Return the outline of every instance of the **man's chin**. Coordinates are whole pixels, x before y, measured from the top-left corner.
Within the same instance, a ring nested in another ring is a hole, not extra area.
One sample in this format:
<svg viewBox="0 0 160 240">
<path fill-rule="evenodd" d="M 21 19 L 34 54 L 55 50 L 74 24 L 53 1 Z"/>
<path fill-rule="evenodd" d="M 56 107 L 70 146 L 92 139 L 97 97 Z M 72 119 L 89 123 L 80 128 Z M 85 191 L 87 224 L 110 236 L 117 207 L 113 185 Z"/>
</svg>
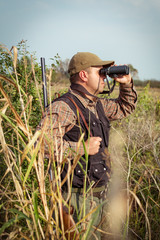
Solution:
<svg viewBox="0 0 160 240">
<path fill-rule="evenodd" d="M 99 93 L 102 93 L 104 89 L 105 88 L 101 89 L 100 88 Z"/>
</svg>

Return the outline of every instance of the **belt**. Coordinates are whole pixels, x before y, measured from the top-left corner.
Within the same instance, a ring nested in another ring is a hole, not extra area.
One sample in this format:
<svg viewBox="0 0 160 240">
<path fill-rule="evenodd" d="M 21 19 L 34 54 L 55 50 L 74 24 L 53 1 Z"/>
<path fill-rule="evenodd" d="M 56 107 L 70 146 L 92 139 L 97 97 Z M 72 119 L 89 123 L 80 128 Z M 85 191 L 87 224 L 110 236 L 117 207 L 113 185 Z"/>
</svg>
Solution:
<svg viewBox="0 0 160 240">
<path fill-rule="evenodd" d="M 106 194 L 107 190 L 106 186 L 102 186 L 100 187 L 92 188 L 88 191 L 89 193 L 90 194 L 94 196 L 95 197 L 100 198 L 98 199 L 104 198 L 105 194 Z M 71 192 L 74 193 L 84 194 L 83 193 L 84 189 L 82 188 L 72 188 Z"/>
<path fill-rule="evenodd" d="M 104 191 L 106 188 L 105 186 L 101 186 L 101 187 L 90 188 L 92 189 L 88 192 L 92 192 L 95 193 Z M 83 194 L 84 190 L 83 188 L 72 188 L 71 191 L 73 193 L 79 193 Z"/>
</svg>

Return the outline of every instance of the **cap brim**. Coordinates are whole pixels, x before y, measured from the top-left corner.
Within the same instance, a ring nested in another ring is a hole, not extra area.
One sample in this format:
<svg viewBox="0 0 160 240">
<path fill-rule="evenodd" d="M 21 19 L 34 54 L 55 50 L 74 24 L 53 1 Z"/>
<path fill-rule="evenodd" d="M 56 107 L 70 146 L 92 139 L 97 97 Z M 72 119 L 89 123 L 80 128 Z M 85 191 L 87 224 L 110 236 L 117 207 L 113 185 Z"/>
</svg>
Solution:
<svg viewBox="0 0 160 240">
<path fill-rule="evenodd" d="M 101 61 L 99 62 L 98 62 L 93 65 L 92 66 L 92 67 L 101 66 L 105 66 L 114 64 L 114 61 Z"/>
</svg>

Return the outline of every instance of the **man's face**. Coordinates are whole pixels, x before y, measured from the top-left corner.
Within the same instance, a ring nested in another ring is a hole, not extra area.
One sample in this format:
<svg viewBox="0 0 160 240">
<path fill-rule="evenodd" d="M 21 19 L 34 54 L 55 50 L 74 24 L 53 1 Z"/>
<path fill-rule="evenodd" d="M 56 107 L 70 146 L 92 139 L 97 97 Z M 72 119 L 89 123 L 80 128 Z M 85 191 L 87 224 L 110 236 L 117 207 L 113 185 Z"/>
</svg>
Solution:
<svg viewBox="0 0 160 240">
<path fill-rule="evenodd" d="M 104 81 L 105 77 L 106 76 L 101 76 L 99 75 L 99 71 L 102 67 L 102 66 L 100 67 L 90 67 L 88 73 L 88 81 L 86 83 L 87 88 L 90 93 L 96 95 L 102 92 L 103 92 L 105 85 Z"/>
</svg>

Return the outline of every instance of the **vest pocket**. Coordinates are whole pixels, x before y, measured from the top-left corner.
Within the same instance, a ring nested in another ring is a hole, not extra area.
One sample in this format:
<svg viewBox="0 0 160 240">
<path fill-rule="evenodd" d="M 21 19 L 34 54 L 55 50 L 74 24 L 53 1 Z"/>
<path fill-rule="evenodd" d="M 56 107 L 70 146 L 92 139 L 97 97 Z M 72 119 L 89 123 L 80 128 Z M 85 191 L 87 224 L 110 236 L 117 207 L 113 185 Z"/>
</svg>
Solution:
<svg viewBox="0 0 160 240">
<path fill-rule="evenodd" d="M 74 171 L 74 173 L 77 177 L 82 178 L 84 177 L 84 171 L 80 165 L 78 163 Z M 84 169 L 84 166 L 83 167 Z"/>
<path fill-rule="evenodd" d="M 90 170 L 90 176 L 94 178 L 93 179 L 101 180 L 102 179 L 107 178 L 105 177 L 107 169 L 107 168 L 104 163 L 95 163 L 97 164 L 92 164 Z"/>
</svg>

